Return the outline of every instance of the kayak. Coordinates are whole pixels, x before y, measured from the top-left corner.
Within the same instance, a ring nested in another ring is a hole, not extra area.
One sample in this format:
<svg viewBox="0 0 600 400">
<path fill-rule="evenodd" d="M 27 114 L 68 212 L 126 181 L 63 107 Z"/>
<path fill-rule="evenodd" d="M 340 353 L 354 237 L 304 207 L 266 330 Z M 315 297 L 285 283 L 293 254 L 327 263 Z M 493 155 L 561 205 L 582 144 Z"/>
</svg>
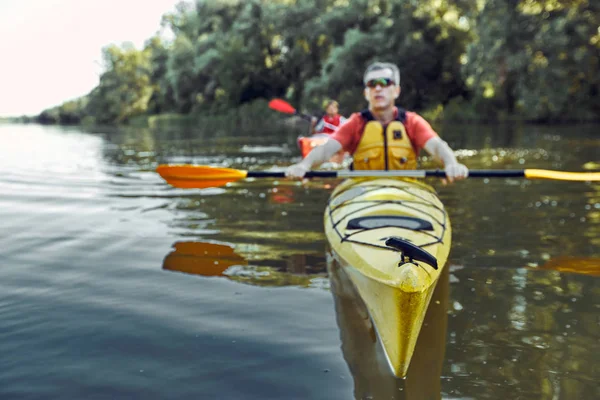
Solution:
<svg viewBox="0 0 600 400">
<path fill-rule="evenodd" d="M 447 312 L 449 297 L 449 268 L 443 268 L 425 316 L 422 328 L 417 341 L 406 379 L 397 379 L 390 371 L 366 307 L 344 270 L 332 257 L 327 257 L 327 267 L 336 313 L 336 320 L 339 327 L 342 353 L 354 380 L 354 397 L 358 399 L 418 399 L 441 400 L 441 378 L 444 362 L 448 319 Z M 401 391 L 403 396 L 398 397 Z"/>
<path fill-rule="evenodd" d="M 297 139 L 298 146 L 301 152 L 302 158 L 304 158 L 316 147 L 324 143 L 328 140 L 329 136 L 328 134 L 319 133 L 311 136 L 306 137 L 302 136 Z M 329 161 L 329 162 L 338 164 L 342 164 L 345 158 L 345 154 L 343 150 L 335 154 Z"/>
<path fill-rule="evenodd" d="M 333 256 L 345 271 L 366 306 L 391 369 L 398 378 L 406 375 L 429 303 L 449 253 L 451 241 L 450 221 L 444 207 L 433 188 L 416 180 L 387 178 L 381 179 L 349 179 L 341 183 L 331 194 L 324 215 L 325 234 Z"/>
</svg>

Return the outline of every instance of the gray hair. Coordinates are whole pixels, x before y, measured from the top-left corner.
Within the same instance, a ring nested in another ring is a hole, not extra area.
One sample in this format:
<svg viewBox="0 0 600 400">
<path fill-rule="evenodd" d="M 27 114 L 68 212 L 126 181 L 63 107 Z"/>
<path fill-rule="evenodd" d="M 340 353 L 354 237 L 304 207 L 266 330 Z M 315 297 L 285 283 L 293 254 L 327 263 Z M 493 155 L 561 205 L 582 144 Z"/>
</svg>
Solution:
<svg viewBox="0 0 600 400">
<path fill-rule="evenodd" d="M 363 76 L 363 83 L 366 84 L 367 82 L 366 78 L 369 73 L 373 71 L 386 69 L 390 69 L 392 72 L 392 76 L 395 84 L 400 86 L 400 73 L 399 69 L 396 65 L 392 63 L 378 62 L 374 62 L 367 67 Z"/>
</svg>

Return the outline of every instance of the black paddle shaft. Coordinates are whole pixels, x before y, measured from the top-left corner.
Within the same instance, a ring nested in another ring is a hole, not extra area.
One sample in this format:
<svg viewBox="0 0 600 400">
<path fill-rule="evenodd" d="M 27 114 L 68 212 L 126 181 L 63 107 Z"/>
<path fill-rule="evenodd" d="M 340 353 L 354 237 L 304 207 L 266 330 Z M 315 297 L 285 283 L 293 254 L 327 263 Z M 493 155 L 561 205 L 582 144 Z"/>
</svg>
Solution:
<svg viewBox="0 0 600 400">
<path fill-rule="evenodd" d="M 468 176 L 474 178 L 498 178 L 521 177 L 525 177 L 525 170 L 470 170 Z M 424 174 L 428 177 L 446 177 L 445 171 L 441 170 L 427 170 Z"/>
<path fill-rule="evenodd" d="M 250 171 L 246 174 L 248 178 L 285 178 L 285 172 L 281 171 Z M 308 171 L 305 176 L 307 178 L 334 178 L 338 177 L 338 171 Z"/>
<path fill-rule="evenodd" d="M 469 177 L 474 178 L 494 178 L 525 177 L 525 170 L 471 170 L 469 173 Z M 326 178 L 351 177 L 353 171 L 308 171 L 305 176 L 307 178 Z M 285 178 L 285 172 L 281 171 L 250 171 L 246 174 L 248 178 Z M 422 172 L 425 177 L 438 177 L 443 178 L 447 176 L 444 170 L 423 170 L 417 172 Z M 376 175 L 383 177 L 385 176 L 385 172 L 389 172 L 389 176 L 391 177 L 394 171 L 373 171 L 375 176 Z M 402 170 L 397 172 L 401 174 Z M 406 175 L 410 177 L 415 175 Z"/>
</svg>

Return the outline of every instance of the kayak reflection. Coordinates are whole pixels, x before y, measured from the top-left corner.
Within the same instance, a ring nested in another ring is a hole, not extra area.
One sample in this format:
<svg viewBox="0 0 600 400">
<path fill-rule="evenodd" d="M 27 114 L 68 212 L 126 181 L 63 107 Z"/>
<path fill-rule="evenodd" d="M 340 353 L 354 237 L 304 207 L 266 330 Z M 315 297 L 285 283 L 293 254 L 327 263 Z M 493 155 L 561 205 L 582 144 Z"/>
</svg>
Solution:
<svg viewBox="0 0 600 400">
<path fill-rule="evenodd" d="M 334 297 L 336 312 L 344 357 L 354 378 L 354 393 L 356 399 L 404 399 L 409 400 L 413 399 L 426 400 L 441 399 L 441 377 L 445 351 L 447 320 L 447 310 L 449 287 L 449 268 L 443 269 L 429 305 L 406 378 L 400 379 L 394 376 L 390 369 L 365 305 L 345 272 L 333 257 L 329 257 L 327 262 L 331 290 Z"/>
<path fill-rule="evenodd" d="M 429 305 L 406 378 L 400 379 L 394 376 L 390 369 L 365 306 L 343 269 L 329 255 L 326 267 L 329 274 L 329 283 L 334 301 L 337 322 L 340 332 L 342 354 L 353 377 L 355 399 L 404 399 L 441 400 L 441 375 L 444 357 L 447 325 L 447 310 L 449 286 L 449 268 L 443 269 Z M 305 255 L 291 255 L 281 262 L 280 268 L 253 266 L 229 244 L 190 241 L 174 243 L 173 250 L 164 258 L 163 269 L 167 270 L 211 277 L 222 277 L 242 283 L 261 286 L 327 286 L 318 281 L 327 280 L 319 269 L 309 265 L 312 258 Z"/>
</svg>

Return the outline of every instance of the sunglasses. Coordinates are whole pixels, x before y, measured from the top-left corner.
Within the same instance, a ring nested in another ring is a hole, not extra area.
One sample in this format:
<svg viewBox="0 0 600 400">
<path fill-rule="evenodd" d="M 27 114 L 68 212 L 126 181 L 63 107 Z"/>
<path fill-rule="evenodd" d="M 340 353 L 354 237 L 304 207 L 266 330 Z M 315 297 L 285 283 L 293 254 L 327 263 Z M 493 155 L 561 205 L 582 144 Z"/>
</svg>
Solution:
<svg viewBox="0 0 600 400">
<path fill-rule="evenodd" d="M 384 87 L 388 87 L 395 84 L 393 80 L 389 78 L 379 78 L 377 79 L 372 79 L 366 82 L 366 86 L 370 88 L 374 88 L 379 85 L 379 86 Z"/>
</svg>

